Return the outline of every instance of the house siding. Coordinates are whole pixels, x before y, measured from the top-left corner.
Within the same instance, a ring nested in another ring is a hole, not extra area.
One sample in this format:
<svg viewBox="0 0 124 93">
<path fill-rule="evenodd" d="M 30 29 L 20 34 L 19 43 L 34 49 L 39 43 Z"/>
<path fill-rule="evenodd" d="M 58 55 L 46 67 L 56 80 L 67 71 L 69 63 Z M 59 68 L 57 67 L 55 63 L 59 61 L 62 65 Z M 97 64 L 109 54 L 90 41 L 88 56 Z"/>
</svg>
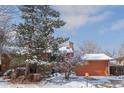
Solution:
<svg viewBox="0 0 124 93">
<path fill-rule="evenodd" d="M 107 60 L 90 60 L 86 62 L 82 62 L 81 64 L 76 65 L 75 71 L 77 76 L 85 76 L 86 73 L 90 74 L 88 75 L 91 76 L 105 76 L 109 75 L 109 69 L 107 68 L 109 68 L 108 64 L 109 66 L 109 61 Z"/>
</svg>

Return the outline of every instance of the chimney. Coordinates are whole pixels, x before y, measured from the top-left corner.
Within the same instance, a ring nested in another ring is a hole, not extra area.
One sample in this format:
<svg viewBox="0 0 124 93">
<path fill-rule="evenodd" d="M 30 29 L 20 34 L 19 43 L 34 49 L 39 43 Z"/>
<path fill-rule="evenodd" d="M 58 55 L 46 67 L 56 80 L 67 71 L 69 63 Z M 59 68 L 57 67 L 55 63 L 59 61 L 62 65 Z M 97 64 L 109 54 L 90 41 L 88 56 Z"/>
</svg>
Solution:
<svg viewBox="0 0 124 93">
<path fill-rule="evenodd" d="M 67 48 L 72 48 L 74 50 L 73 42 L 69 41 Z"/>
</svg>

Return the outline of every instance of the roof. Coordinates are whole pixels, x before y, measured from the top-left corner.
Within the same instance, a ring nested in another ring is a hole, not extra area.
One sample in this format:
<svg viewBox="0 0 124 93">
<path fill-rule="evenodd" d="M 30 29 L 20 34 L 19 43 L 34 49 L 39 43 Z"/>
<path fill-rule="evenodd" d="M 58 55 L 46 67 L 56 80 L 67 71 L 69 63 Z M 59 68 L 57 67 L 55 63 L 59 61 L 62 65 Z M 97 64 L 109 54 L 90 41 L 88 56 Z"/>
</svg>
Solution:
<svg viewBox="0 0 124 93">
<path fill-rule="evenodd" d="M 112 60 L 113 58 L 108 56 L 104 54 L 86 54 L 80 58 L 82 58 L 82 60 Z"/>
<path fill-rule="evenodd" d="M 73 49 L 72 48 L 68 48 L 64 46 L 64 47 L 59 48 L 59 51 L 63 52 L 72 53 L 73 53 Z"/>
</svg>

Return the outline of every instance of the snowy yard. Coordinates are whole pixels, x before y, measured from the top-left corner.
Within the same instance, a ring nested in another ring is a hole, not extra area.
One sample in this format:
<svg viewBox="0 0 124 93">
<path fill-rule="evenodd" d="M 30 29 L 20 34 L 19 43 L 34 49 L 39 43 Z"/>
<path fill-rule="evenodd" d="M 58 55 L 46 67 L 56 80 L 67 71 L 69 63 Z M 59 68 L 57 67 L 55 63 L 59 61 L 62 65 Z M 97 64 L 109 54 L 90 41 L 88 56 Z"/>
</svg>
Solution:
<svg viewBox="0 0 124 93">
<path fill-rule="evenodd" d="M 72 75 L 70 78 L 70 80 L 65 80 L 63 75 L 59 75 L 57 76 L 56 76 L 52 78 L 46 80 L 33 84 L 13 84 L 2 79 L 2 76 L 0 79 L 0 88 L 12 88 L 10 87 L 15 88 L 88 88 L 86 87 L 91 88 L 109 88 L 114 87 L 112 88 L 120 87 L 124 87 L 124 76 L 117 76 L 119 77 L 114 76 L 100 77 L 101 76 L 89 77 L 87 80 L 85 77 Z"/>
</svg>

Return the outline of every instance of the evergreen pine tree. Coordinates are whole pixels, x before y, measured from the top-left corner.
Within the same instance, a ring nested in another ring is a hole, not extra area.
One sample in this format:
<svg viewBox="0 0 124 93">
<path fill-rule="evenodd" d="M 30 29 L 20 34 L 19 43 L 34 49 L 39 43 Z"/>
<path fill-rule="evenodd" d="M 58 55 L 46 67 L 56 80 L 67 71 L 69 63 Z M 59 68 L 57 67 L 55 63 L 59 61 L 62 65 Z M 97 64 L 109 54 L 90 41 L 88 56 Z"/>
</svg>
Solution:
<svg viewBox="0 0 124 93">
<path fill-rule="evenodd" d="M 22 14 L 22 16 L 23 22 L 18 25 L 17 28 L 17 34 L 19 42 L 19 46 L 23 48 L 26 48 L 28 51 L 26 55 L 27 55 L 27 59 L 33 59 L 34 55 L 36 59 L 41 60 L 42 60 L 42 58 L 41 54 L 46 52 L 49 49 L 53 51 L 53 53 L 56 53 L 58 50 L 59 45 L 63 43 L 69 39 L 70 38 L 56 37 L 54 35 L 55 29 L 58 28 L 59 28 L 65 25 L 65 23 L 64 21 L 60 19 L 60 13 L 57 11 L 56 11 L 49 6 L 43 5 L 27 5 L 23 6 L 20 6 L 18 7 Z"/>
</svg>

